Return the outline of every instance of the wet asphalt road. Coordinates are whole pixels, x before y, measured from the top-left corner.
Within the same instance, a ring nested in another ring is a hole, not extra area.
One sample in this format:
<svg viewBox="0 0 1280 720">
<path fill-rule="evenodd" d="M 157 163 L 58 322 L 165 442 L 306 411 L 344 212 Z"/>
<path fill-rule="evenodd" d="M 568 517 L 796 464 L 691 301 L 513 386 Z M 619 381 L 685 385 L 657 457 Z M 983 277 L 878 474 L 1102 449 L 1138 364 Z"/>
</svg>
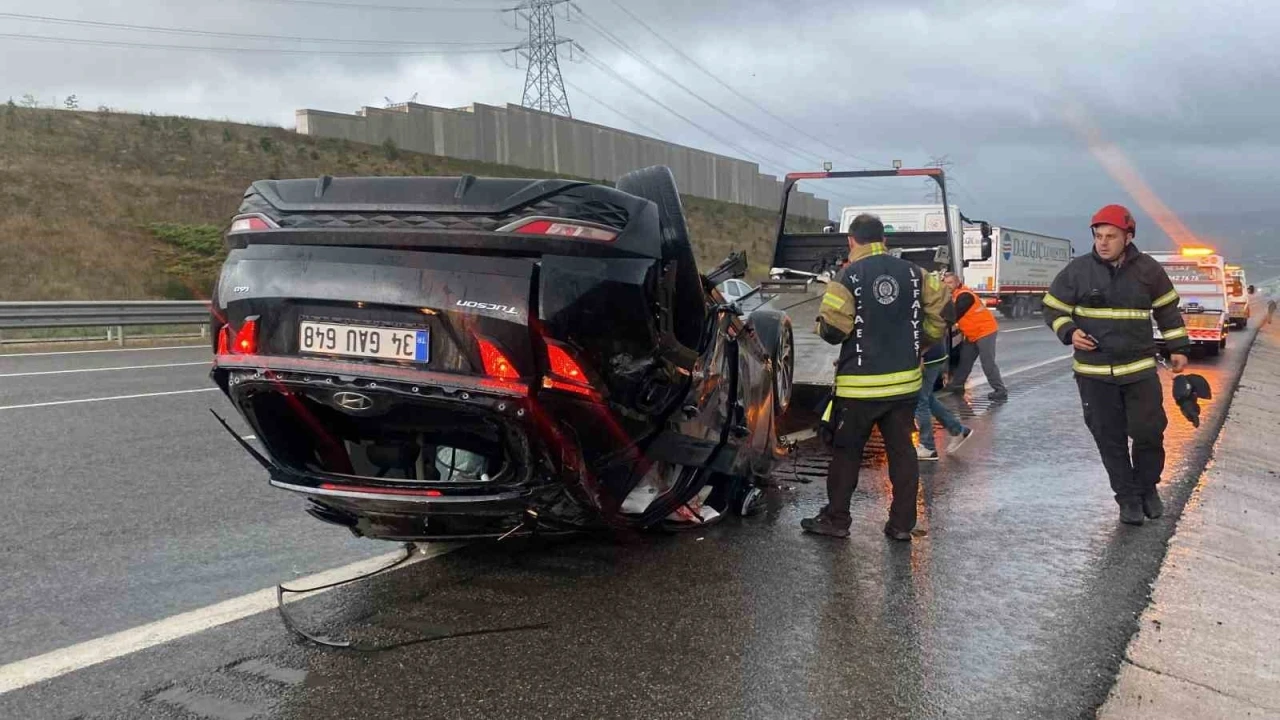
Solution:
<svg viewBox="0 0 1280 720">
<path fill-rule="evenodd" d="M 208 413 L 211 407 L 245 431 L 220 392 L 208 392 L 208 346 L 202 348 L 0 358 L 0 486 L 6 499 L 0 507 L 0 617 L 0 665 L 263 588 L 283 577 L 296 577 L 386 551 L 385 544 L 358 541 L 325 528 L 300 512 L 301 501 L 266 486 L 261 470 Z M 173 392 L 185 393 L 92 402 L 78 400 Z M 68 404 L 20 407 L 40 403 Z"/>
<path fill-rule="evenodd" d="M 0 717 L 420 717 L 1087 717 L 1106 694 L 1176 518 L 1202 467 L 1223 404 L 1215 399 L 1199 432 L 1171 411 L 1165 518 L 1142 528 L 1118 527 L 1109 489 L 1084 425 L 1066 361 L 1010 376 L 1011 401 L 993 408 L 976 391 L 959 407 L 980 433 L 961 452 L 923 470 L 921 525 L 930 533 L 909 546 L 890 544 L 878 533 L 887 505 L 887 480 L 875 457 L 854 500 L 854 537 L 844 542 L 801 535 L 796 524 L 823 504 L 821 451 L 810 447 L 777 469 L 765 514 L 679 535 L 471 546 L 297 606 L 309 626 L 348 632 L 363 645 L 412 644 L 379 652 L 321 651 L 296 643 L 270 612 L 0 696 Z M 9 440 L 0 485 L 12 494 L 0 531 L 5 577 L 22 577 L 4 588 L 0 665 L 387 550 L 387 545 L 356 541 L 301 514 L 298 501 L 266 488 L 259 471 L 205 421 L 208 406 L 227 408 L 215 392 L 102 403 L 0 411 L 0 429 Z M 0 379 L 0 407 L 77 396 L 125 394 L 75 374 Z M 1002 335 L 999 358 L 1006 374 L 1067 353 L 1045 329 Z M 1238 333 L 1224 357 L 1193 362 L 1220 391 L 1238 378 L 1244 339 Z M 206 386 L 204 367 L 169 368 L 155 391 Z M 0 374 L 52 370 L 52 360 L 0 358 Z M 136 364 L 188 361 L 193 351 L 151 354 Z M 419 642 L 455 633 L 502 630 L 534 623 L 547 626 Z M 93 356 L 99 365 L 133 365 L 135 358 Z"/>
</svg>

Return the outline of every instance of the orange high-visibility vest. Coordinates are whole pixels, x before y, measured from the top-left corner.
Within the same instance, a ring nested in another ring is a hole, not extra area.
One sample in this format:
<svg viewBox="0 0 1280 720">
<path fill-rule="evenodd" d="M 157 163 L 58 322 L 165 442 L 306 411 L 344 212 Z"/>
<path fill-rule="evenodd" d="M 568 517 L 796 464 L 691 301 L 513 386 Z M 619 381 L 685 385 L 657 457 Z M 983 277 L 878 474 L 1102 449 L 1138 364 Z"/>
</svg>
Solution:
<svg viewBox="0 0 1280 720">
<path fill-rule="evenodd" d="M 998 322 L 990 310 L 978 296 L 966 287 L 961 286 L 953 292 L 953 303 L 958 303 L 959 298 L 965 294 L 972 296 L 973 302 L 971 309 L 957 320 L 957 326 L 967 341 L 973 342 L 998 332 Z"/>
</svg>

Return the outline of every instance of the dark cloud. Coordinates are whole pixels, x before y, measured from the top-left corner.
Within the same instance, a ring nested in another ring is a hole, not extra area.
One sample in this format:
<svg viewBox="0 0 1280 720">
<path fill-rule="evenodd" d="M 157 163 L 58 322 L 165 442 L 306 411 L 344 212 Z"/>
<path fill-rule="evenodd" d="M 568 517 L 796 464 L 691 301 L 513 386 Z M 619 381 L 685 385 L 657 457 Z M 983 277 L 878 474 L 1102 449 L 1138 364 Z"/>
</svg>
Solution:
<svg viewBox="0 0 1280 720">
<path fill-rule="evenodd" d="M 846 167 L 901 159 L 910 165 L 946 154 L 954 164 L 957 201 L 987 216 L 1072 215 L 1126 194 L 1104 171 L 1068 118 L 1073 108 L 1082 110 L 1102 138 L 1123 150 L 1157 194 L 1178 212 L 1268 208 L 1276 192 L 1273 168 L 1280 159 L 1280 125 L 1273 121 L 1280 102 L 1280 5 L 1249 0 L 1006 2 L 995 0 L 817 0 L 619 1 L 676 47 L 782 119 L 763 113 L 696 69 L 618 9 L 613 0 L 575 0 L 583 13 L 561 6 L 559 32 L 574 39 L 591 55 L 705 129 L 691 127 L 588 62 L 563 62 L 576 116 L 734 155 L 746 152 L 769 172 L 814 166 L 826 158 Z M 62 45 L 0 40 L 0 94 L 18 97 L 29 91 L 46 100 L 75 92 L 85 104 L 292 124 L 294 109 L 307 107 L 348 112 L 418 93 L 420 102 L 445 106 L 519 101 L 524 75 L 499 53 L 440 57 L 226 54 Z M 143 0 L 84 3 L 71 0 L 46 0 L 0 11 L 223 32 L 414 42 L 518 43 L 524 34 L 499 12 L 410 13 L 363 11 L 254 0 L 196 4 Z M 142 43 L 383 52 L 405 49 L 382 45 L 342 45 L 169 35 L 44 24 L 0 18 L 0 31 Z M 376 4 L 492 9 L 504 6 L 497 0 L 348 0 Z M 838 190 L 837 204 L 851 199 L 919 201 L 920 187 L 894 199 L 881 188 L 859 185 Z M 661 78 L 647 63 L 653 63 L 737 122 Z M 639 62 L 596 29 L 600 25 L 644 58 Z"/>
</svg>

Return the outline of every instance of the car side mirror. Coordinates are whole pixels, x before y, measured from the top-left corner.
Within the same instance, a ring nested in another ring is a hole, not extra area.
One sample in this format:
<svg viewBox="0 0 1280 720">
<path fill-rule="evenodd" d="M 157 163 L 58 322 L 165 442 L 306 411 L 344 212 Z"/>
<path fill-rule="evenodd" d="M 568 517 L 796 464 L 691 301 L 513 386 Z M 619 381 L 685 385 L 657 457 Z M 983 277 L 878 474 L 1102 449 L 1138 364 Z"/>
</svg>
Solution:
<svg viewBox="0 0 1280 720">
<path fill-rule="evenodd" d="M 1253 285 L 1249 285 L 1248 288 L 1248 294 L 1253 296 L 1256 292 L 1256 287 Z"/>
</svg>

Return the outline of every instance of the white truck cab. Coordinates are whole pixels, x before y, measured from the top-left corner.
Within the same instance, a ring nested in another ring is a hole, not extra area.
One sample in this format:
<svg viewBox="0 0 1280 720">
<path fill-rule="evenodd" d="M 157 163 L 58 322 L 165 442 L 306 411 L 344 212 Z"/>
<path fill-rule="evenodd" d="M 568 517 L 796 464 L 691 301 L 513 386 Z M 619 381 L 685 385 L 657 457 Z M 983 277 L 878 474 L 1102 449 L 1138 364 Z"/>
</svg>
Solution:
<svg viewBox="0 0 1280 720">
<path fill-rule="evenodd" d="M 1228 331 L 1228 298 L 1225 259 L 1211 248 L 1186 246 L 1177 251 L 1155 251 L 1146 253 L 1162 264 L 1179 295 L 1179 307 L 1192 345 L 1202 347 L 1211 355 L 1216 355 L 1226 347 Z M 1153 320 L 1153 333 L 1158 344 L 1162 342 L 1161 335 Z"/>
</svg>

